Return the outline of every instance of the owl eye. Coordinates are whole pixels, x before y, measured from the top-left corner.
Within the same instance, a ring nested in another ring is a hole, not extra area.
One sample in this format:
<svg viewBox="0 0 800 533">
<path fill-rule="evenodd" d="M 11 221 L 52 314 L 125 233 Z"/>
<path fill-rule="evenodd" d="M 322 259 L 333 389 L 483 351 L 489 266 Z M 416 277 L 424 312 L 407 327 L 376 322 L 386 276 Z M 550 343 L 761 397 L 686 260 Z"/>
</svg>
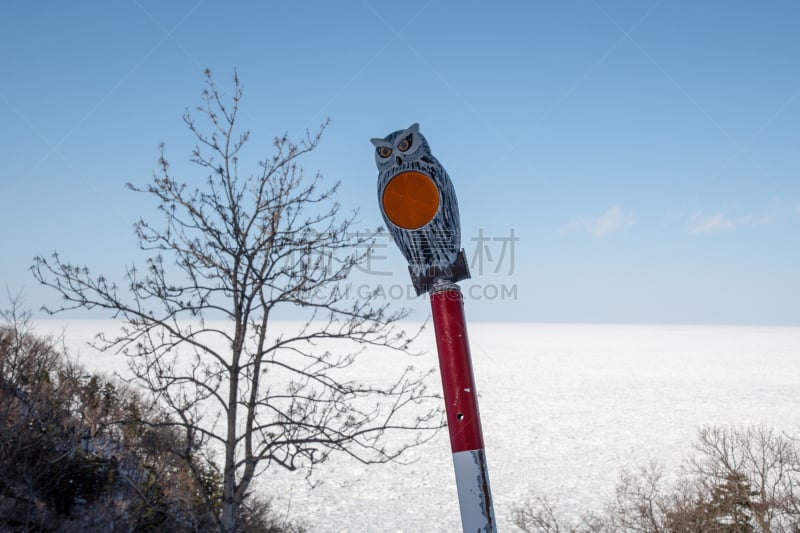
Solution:
<svg viewBox="0 0 800 533">
<path fill-rule="evenodd" d="M 405 152 L 411 147 L 412 141 L 412 137 L 413 136 L 409 135 L 398 144 L 398 148 L 401 152 Z"/>
<path fill-rule="evenodd" d="M 378 147 L 377 150 L 378 155 L 382 158 L 388 158 L 392 153 L 392 149 L 388 147 L 382 146 L 383 147 Z"/>
</svg>

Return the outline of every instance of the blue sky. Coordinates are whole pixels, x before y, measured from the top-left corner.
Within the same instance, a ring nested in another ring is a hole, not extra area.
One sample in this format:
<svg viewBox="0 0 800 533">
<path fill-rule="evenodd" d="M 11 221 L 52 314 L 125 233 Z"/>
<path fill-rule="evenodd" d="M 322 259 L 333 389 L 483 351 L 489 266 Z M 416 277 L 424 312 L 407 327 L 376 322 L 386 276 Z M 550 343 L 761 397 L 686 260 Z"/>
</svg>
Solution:
<svg viewBox="0 0 800 533">
<path fill-rule="evenodd" d="M 199 104 L 206 66 L 225 89 L 236 67 L 245 87 L 241 124 L 252 132 L 251 159 L 268 155 L 270 138 L 285 132 L 297 137 L 330 117 L 332 124 L 304 168 L 343 182 L 340 200 L 347 209 L 360 209 L 363 227 L 379 226 L 371 138 L 419 122 L 437 158 L 445 165 L 459 194 L 464 247 L 473 262 L 473 280 L 465 285 L 470 319 L 567 322 L 800 324 L 800 51 L 798 3 L 629 1 L 511 2 L 282 2 L 242 3 L 121 0 L 109 2 L 5 2 L 0 9 L 0 223 L 2 227 L 0 280 L 32 309 L 56 301 L 55 293 L 38 286 L 28 270 L 34 256 L 58 253 L 115 279 L 137 255 L 131 224 L 139 216 L 153 215 L 153 203 L 124 189 L 125 182 L 145 183 L 156 168 L 159 142 L 166 142 L 168 158 L 190 184 L 205 177 L 186 164 L 193 143 L 180 118 L 185 108 Z M 397 296 L 408 281 L 399 252 L 387 241 L 374 267 L 393 276 L 362 275 L 359 282 L 383 286 L 396 305 L 411 305 L 421 320 L 427 314 L 426 301 Z"/>
</svg>

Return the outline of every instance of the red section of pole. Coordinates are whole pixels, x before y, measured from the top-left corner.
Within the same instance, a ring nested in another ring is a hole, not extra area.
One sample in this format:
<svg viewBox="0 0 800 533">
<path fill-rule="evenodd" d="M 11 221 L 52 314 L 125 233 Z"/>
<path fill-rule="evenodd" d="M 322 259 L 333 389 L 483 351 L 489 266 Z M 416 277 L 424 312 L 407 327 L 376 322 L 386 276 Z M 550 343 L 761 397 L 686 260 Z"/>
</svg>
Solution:
<svg viewBox="0 0 800 533">
<path fill-rule="evenodd" d="M 441 373 L 451 447 L 453 453 L 484 448 L 483 438 L 466 327 L 462 295 L 457 286 L 453 285 L 452 288 L 432 293 L 430 299 Z"/>
</svg>

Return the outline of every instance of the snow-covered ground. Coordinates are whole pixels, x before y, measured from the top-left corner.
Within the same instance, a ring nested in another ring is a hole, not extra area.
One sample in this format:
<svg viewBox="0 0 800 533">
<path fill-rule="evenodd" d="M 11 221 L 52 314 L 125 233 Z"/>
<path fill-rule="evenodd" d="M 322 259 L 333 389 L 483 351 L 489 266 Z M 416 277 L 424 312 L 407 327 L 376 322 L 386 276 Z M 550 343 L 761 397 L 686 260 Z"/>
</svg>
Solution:
<svg viewBox="0 0 800 533">
<path fill-rule="evenodd" d="M 493 495 L 500 531 L 513 531 L 511 508 L 535 493 L 556 496 L 565 512 L 600 506 L 611 494 L 621 466 L 634 467 L 655 458 L 673 472 L 687 454 L 698 427 L 704 424 L 762 424 L 800 434 L 800 328 L 680 326 L 494 324 L 472 323 L 469 330 Z M 459 514 L 447 434 L 444 430 L 434 440 L 410 452 L 405 459 L 413 463 L 364 466 L 342 455 L 317 469 L 314 479 L 321 482 L 312 490 L 301 473 L 277 472 L 259 481 L 265 492 L 276 497 L 276 508 L 306 521 L 314 532 L 460 532 Z M 72 352 L 80 351 L 82 364 L 94 370 L 126 372 L 123 358 L 96 354 L 84 344 L 95 332 L 112 327 L 109 321 L 40 321 L 37 331 L 58 333 L 65 327 L 65 342 Z M 383 376 L 398 362 L 377 354 L 365 356 L 354 369 L 363 378 Z M 432 351 L 413 363 L 425 369 L 436 365 L 433 332 L 428 329 L 420 346 Z"/>
</svg>

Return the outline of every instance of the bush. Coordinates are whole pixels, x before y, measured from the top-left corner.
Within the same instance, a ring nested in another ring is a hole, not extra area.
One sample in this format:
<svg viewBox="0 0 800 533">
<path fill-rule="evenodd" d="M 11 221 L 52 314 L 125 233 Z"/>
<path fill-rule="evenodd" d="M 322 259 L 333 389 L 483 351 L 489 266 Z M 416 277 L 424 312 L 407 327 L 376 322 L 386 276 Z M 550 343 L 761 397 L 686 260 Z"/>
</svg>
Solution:
<svg viewBox="0 0 800 533">
<path fill-rule="evenodd" d="M 156 405 L 125 384 L 101 375 L 91 375 L 65 356 L 55 340 L 34 335 L 26 314 L 0 313 L 6 324 L 0 324 L 0 531 L 130 531 L 145 532 L 168 531 L 214 531 L 218 509 L 209 509 L 202 494 L 221 495 L 221 479 L 213 464 L 206 462 L 200 475 L 195 474 L 181 455 L 192 449 Z M 303 531 L 299 527 L 276 518 L 264 501 L 253 499 L 242 510 L 242 531 L 274 533 Z"/>
<path fill-rule="evenodd" d="M 625 532 L 662 533 L 800 533 L 800 447 L 797 440 L 764 427 L 723 428 L 707 426 L 700 429 L 694 447 L 696 454 L 686 465 L 684 475 L 672 486 L 664 486 L 662 469 L 653 463 L 635 472 L 623 471 L 615 490 L 615 498 L 599 513 L 586 513 L 577 518 L 567 519 L 559 515 L 556 505 L 542 496 L 515 508 L 513 512 L 513 523 L 525 532 L 554 533 Z"/>
</svg>

